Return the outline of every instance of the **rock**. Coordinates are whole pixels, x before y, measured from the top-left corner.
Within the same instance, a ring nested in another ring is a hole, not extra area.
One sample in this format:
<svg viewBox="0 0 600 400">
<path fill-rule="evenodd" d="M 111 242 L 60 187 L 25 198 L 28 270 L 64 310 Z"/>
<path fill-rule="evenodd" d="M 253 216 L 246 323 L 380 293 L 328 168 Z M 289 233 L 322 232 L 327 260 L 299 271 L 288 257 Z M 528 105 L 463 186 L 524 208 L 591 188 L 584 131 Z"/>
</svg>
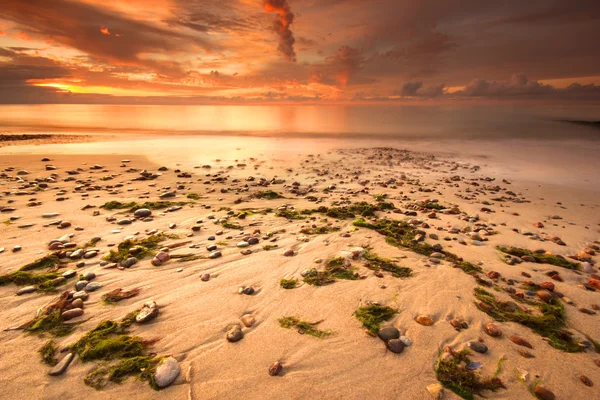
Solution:
<svg viewBox="0 0 600 400">
<path fill-rule="evenodd" d="M 244 314 L 240 319 L 244 325 L 244 326 L 248 327 L 248 328 L 253 326 L 255 322 L 255 318 L 250 314 Z"/>
<path fill-rule="evenodd" d="M 16 295 L 20 296 L 20 295 L 32 293 L 36 291 L 37 290 L 35 286 L 27 286 L 21 288 L 17 291 Z"/>
<path fill-rule="evenodd" d="M 75 308 L 65 311 L 61 314 L 61 318 L 65 321 L 81 316 L 85 312 L 80 308 Z"/>
<path fill-rule="evenodd" d="M 210 277 L 210 274 L 206 273 L 208 274 L 204 274 L 201 276 L 201 280 L 205 282 L 209 281 Z"/>
<path fill-rule="evenodd" d="M 84 301 L 88 299 L 89 298 L 89 294 L 86 292 L 82 290 L 83 291 L 78 291 L 73 294 L 73 299 L 81 299 Z"/>
<path fill-rule="evenodd" d="M 86 259 L 90 259 L 95 257 L 99 254 L 98 253 L 97 251 L 88 251 L 84 253 L 83 258 Z"/>
<path fill-rule="evenodd" d="M 484 327 L 484 331 L 489 335 L 493 337 L 498 337 L 502 336 L 502 332 L 500 328 L 492 322 L 488 322 Z"/>
<path fill-rule="evenodd" d="M 152 263 L 153 265 L 158 266 L 170 260 L 170 254 L 164 251 L 161 251 L 153 258 Z"/>
<path fill-rule="evenodd" d="M 476 352 L 483 354 L 487 353 L 488 349 L 488 347 L 483 343 L 476 341 L 472 341 L 468 343 L 469 348 Z"/>
<path fill-rule="evenodd" d="M 555 397 L 554 393 L 547 389 L 541 386 L 536 386 L 534 390 L 534 392 L 537 398 L 541 400 L 553 400 L 556 398 Z"/>
<path fill-rule="evenodd" d="M 524 339 L 520 337 L 516 336 L 511 336 L 509 339 L 514 343 L 518 345 L 523 346 L 528 348 L 533 349 L 532 345 Z"/>
<path fill-rule="evenodd" d="M 402 353 L 405 347 L 405 346 L 404 342 L 399 339 L 392 339 L 387 342 L 387 348 L 392 352 L 398 354 Z"/>
<path fill-rule="evenodd" d="M 410 347 L 412 344 L 412 340 L 409 338 L 405 336 L 400 336 L 399 340 L 401 340 L 404 344 L 406 347 Z"/>
<path fill-rule="evenodd" d="M 551 303 L 553 302 L 554 298 L 554 297 L 551 293 L 546 290 L 538 290 L 537 292 L 536 290 L 536 295 L 545 302 L 550 304 Z"/>
<path fill-rule="evenodd" d="M 286 250 L 283 254 L 284 256 L 289 257 L 294 256 L 295 254 L 293 250 L 289 249 L 290 250 Z"/>
<path fill-rule="evenodd" d="M 420 315 L 414 320 L 418 323 L 425 326 L 429 326 L 433 325 L 434 321 L 433 320 L 430 316 L 424 315 Z"/>
<path fill-rule="evenodd" d="M 244 248 L 249 246 L 249 243 L 245 241 L 240 241 L 242 242 L 237 243 L 237 247 L 240 248 Z"/>
<path fill-rule="evenodd" d="M 554 292 L 555 287 L 554 283 L 550 282 L 542 282 L 539 286 L 552 292 L 553 290 Z"/>
<path fill-rule="evenodd" d="M 518 349 L 518 353 L 523 357 L 528 359 L 533 358 L 535 358 L 535 356 L 531 353 L 523 349 Z"/>
<path fill-rule="evenodd" d="M 137 263 L 138 259 L 134 257 L 130 257 L 123 261 L 122 261 L 120 265 L 125 268 L 129 268 Z"/>
<path fill-rule="evenodd" d="M 586 376 L 581 374 L 580 379 L 585 385 L 590 387 L 593 386 L 593 382 Z"/>
<path fill-rule="evenodd" d="M 78 308 L 83 309 L 84 304 L 82 299 L 80 298 L 73 300 L 71 304 L 73 308 Z"/>
<path fill-rule="evenodd" d="M 255 291 L 254 288 L 250 287 L 245 287 L 242 291 L 242 293 L 246 295 L 250 295 L 254 294 Z"/>
<path fill-rule="evenodd" d="M 122 220 L 118 220 L 117 223 L 119 225 L 128 225 L 132 223 L 133 222 L 129 219 L 120 219 Z"/>
<path fill-rule="evenodd" d="M 431 384 L 426 387 L 427 391 L 432 395 L 435 400 L 442 400 L 444 397 L 444 389 L 443 385 L 439 383 L 434 383 L 436 384 Z"/>
<path fill-rule="evenodd" d="M 209 245 L 208 247 L 207 245 L 207 250 L 212 252 L 213 251 L 217 250 L 217 246 L 215 245 Z"/>
<path fill-rule="evenodd" d="M 274 362 L 270 367 L 268 371 L 270 376 L 277 376 L 282 370 L 282 364 L 279 362 Z"/>
<path fill-rule="evenodd" d="M 236 342 L 242 339 L 243 337 L 244 336 L 240 326 L 236 325 L 227 332 L 226 339 L 230 342 Z"/>
<path fill-rule="evenodd" d="M 589 279 L 588 284 L 588 285 L 597 290 L 600 290 L 600 280 L 593 279 Z"/>
<path fill-rule="evenodd" d="M 154 377 L 156 384 L 159 388 L 164 388 L 168 386 L 177 378 L 180 373 L 180 368 L 179 364 L 176 359 L 172 357 L 168 357 L 162 361 L 158 366 L 155 373 Z"/>
<path fill-rule="evenodd" d="M 95 282 L 90 282 L 92 283 L 88 283 L 85 287 L 85 291 L 88 292 L 92 292 L 97 290 L 101 288 L 103 286 L 99 283 Z"/>
<path fill-rule="evenodd" d="M 62 374 L 65 372 L 69 365 L 72 361 L 74 357 L 74 353 L 68 353 L 59 363 L 50 370 L 49 375 L 53 376 L 57 376 Z"/>
<path fill-rule="evenodd" d="M 96 274 L 93 272 L 88 272 L 83 276 L 84 280 L 90 281 L 96 278 Z"/>
<path fill-rule="evenodd" d="M 151 210 L 144 208 L 143 208 L 136 210 L 134 213 L 134 217 L 137 218 L 145 218 L 151 216 L 152 212 Z"/>
<path fill-rule="evenodd" d="M 252 250 L 250 249 L 245 249 L 240 252 L 243 255 L 247 255 L 252 254 Z"/>
<path fill-rule="evenodd" d="M 214 251 L 209 254 L 209 258 L 211 259 L 215 259 L 221 257 L 222 255 L 223 254 L 219 251 Z"/>
<path fill-rule="evenodd" d="M 136 322 L 141 323 L 145 323 L 150 321 L 156 317 L 160 313 L 157 305 L 155 301 L 150 301 L 145 303 L 140 311 L 136 317 Z"/>
<path fill-rule="evenodd" d="M 392 326 L 388 326 L 378 330 L 380 331 L 376 335 L 382 340 L 387 343 L 390 340 L 395 339 L 399 339 L 400 337 L 400 333 L 398 329 Z"/>
</svg>

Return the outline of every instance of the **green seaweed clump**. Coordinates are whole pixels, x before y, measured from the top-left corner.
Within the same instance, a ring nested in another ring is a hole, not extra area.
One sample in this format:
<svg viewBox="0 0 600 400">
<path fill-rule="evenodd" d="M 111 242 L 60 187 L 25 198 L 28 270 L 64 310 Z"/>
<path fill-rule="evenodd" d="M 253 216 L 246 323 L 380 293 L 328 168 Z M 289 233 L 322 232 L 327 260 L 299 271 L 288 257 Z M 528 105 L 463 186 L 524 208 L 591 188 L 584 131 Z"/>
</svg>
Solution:
<svg viewBox="0 0 600 400">
<path fill-rule="evenodd" d="M 257 192 L 252 195 L 252 198 L 274 200 L 272 199 L 286 198 L 280 194 L 276 192 L 271 190 L 266 190 L 268 191 L 261 191 Z"/>
<path fill-rule="evenodd" d="M 294 278 L 290 278 L 292 279 L 281 279 L 280 282 L 280 286 L 285 289 L 293 289 L 297 287 L 298 280 Z"/>
<path fill-rule="evenodd" d="M 117 201 L 109 201 L 99 207 L 107 210 L 115 210 L 126 209 L 130 212 L 134 212 L 140 209 L 144 209 L 157 210 L 167 208 L 174 206 L 182 206 L 188 204 L 187 202 L 158 201 L 154 202 L 145 202 L 141 204 L 134 202 L 129 202 L 125 203 Z"/>
<path fill-rule="evenodd" d="M 425 256 L 429 256 L 437 251 L 431 245 L 415 240 L 418 233 L 416 229 L 406 222 L 386 219 L 381 219 L 374 223 L 369 223 L 362 218 L 353 222 L 354 226 L 373 230 L 386 237 L 386 243 L 393 246 L 400 247 Z M 461 269 L 468 274 L 479 273 L 483 271 L 481 267 L 475 265 L 469 262 L 464 261 L 456 255 L 447 251 L 438 251 L 444 255 L 446 260 L 453 262 L 455 266 Z"/>
<path fill-rule="evenodd" d="M 226 220 L 221 223 L 221 224 L 223 227 L 227 229 L 242 230 L 244 229 L 244 227 L 236 223 L 234 223 L 230 222 Z"/>
<path fill-rule="evenodd" d="M 475 395 L 484 397 L 482 393 L 486 390 L 494 392 L 502 388 L 507 389 L 497 375 L 500 371 L 501 365 L 500 361 L 498 365 L 498 371 L 492 377 L 486 378 L 482 378 L 478 372 L 470 370 L 467 367 L 471 362 L 468 356 L 469 352 L 466 350 L 459 352 L 445 352 L 441 353 L 435 366 L 436 377 L 440 383 L 451 390 L 463 399 L 470 400 L 474 399 Z"/>
<path fill-rule="evenodd" d="M 380 304 L 372 304 L 370 305 L 361 307 L 353 313 L 355 316 L 371 334 L 376 335 L 379 331 L 382 322 L 390 320 L 398 311 L 392 307 L 379 305 Z"/>
<path fill-rule="evenodd" d="M 405 267 L 401 267 L 391 261 L 391 260 L 383 258 L 372 252 L 367 250 L 363 256 L 367 263 L 365 266 L 370 269 L 376 271 L 382 270 L 390 272 L 393 276 L 401 278 L 408 277 L 412 274 L 412 269 Z"/>
<path fill-rule="evenodd" d="M 287 316 L 279 319 L 280 326 L 284 328 L 289 329 L 293 328 L 297 329 L 300 334 L 307 334 L 315 337 L 322 338 L 329 336 L 333 334 L 333 332 L 329 330 L 325 331 L 317 329 L 316 326 L 324 321 L 319 321 L 315 323 L 311 323 L 306 321 L 300 320 L 299 318 L 292 316 Z"/>
<path fill-rule="evenodd" d="M 42 347 L 39 351 L 42 359 L 42 362 L 48 365 L 53 366 L 58 364 L 58 360 L 55 356 L 58 350 L 58 346 L 54 340 L 48 340 Z"/>
<path fill-rule="evenodd" d="M 185 197 L 192 200 L 199 200 L 203 197 L 200 194 L 196 193 L 190 193 Z"/>
<path fill-rule="evenodd" d="M 305 214 L 300 211 L 296 210 L 286 209 L 282 209 L 277 211 L 275 215 L 279 217 L 285 218 L 291 220 L 302 220 L 306 218 Z"/>
<path fill-rule="evenodd" d="M 49 254 L 39 259 L 20 268 L 19 271 L 27 271 L 43 269 L 49 270 L 54 269 L 60 264 L 59 258 L 54 254 Z"/>
<path fill-rule="evenodd" d="M 132 256 L 129 250 L 133 247 L 138 248 L 138 251 L 134 254 L 136 258 L 141 259 L 150 255 L 152 251 L 157 249 L 160 243 L 168 239 L 168 235 L 162 233 L 158 233 L 139 240 L 134 240 L 132 239 L 123 241 L 118 245 L 117 250 L 112 250 L 103 258 L 107 261 L 112 262 L 120 262 Z"/>
<path fill-rule="evenodd" d="M 102 365 L 98 366 L 85 376 L 84 381 L 85 384 L 98 390 L 103 389 L 110 382 L 117 383 L 121 383 L 126 380 L 129 376 L 135 376 L 142 381 L 147 381 L 152 388 L 156 390 L 160 390 L 154 378 L 157 367 L 164 358 L 159 356 L 138 356 L 124 359 L 115 364 Z"/>
<path fill-rule="evenodd" d="M 118 288 L 106 293 L 102 296 L 102 300 L 107 304 L 114 304 L 125 299 L 131 298 L 136 296 L 140 293 L 141 289 L 138 288 L 126 291 L 120 288 Z"/>
<path fill-rule="evenodd" d="M 49 333 L 58 337 L 67 335 L 72 332 L 75 324 L 66 324 L 61 317 L 61 314 L 65 311 L 71 308 L 69 297 L 69 291 L 62 293 L 58 300 L 44 307 L 33 320 L 26 323 L 20 327 L 27 332 L 34 333 Z"/>
<path fill-rule="evenodd" d="M 300 233 L 307 235 L 329 234 L 330 233 L 335 232 L 340 230 L 340 228 L 338 227 L 326 226 L 320 226 L 313 228 L 314 227 L 309 227 L 301 229 Z"/>
<path fill-rule="evenodd" d="M 530 251 L 529 250 L 515 247 L 508 247 L 498 246 L 497 249 L 502 252 L 520 258 L 524 256 L 528 256 L 533 258 L 538 263 L 550 264 L 553 265 L 568 269 L 578 270 L 580 267 L 579 263 L 572 262 L 559 255 L 555 255 L 542 253 L 542 254 Z"/>
<path fill-rule="evenodd" d="M 547 338 L 549 344 L 553 347 L 566 352 L 581 352 L 583 349 L 564 328 L 566 327 L 566 318 L 563 304 L 556 300 L 553 305 L 543 302 L 535 303 L 538 309 L 539 313 L 526 312 L 513 302 L 503 302 L 496 299 L 494 295 L 479 287 L 475 289 L 475 296 L 480 302 L 475 304 L 482 311 L 486 313 L 496 320 L 501 322 L 506 321 L 518 323 L 531 329 L 535 332 Z"/>
<path fill-rule="evenodd" d="M 263 250 L 268 251 L 269 251 L 279 248 L 279 246 L 278 245 L 274 245 L 268 244 L 263 246 Z"/>
</svg>

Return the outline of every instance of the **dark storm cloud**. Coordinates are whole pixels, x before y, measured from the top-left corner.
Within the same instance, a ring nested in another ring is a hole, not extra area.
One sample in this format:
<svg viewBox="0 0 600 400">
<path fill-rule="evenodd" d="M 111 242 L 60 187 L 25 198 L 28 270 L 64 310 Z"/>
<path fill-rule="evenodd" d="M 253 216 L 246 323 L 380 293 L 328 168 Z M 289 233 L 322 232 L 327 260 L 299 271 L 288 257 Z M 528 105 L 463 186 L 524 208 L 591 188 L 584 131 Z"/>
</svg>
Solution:
<svg viewBox="0 0 600 400">
<path fill-rule="evenodd" d="M 295 17 L 291 10 L 287 0 L 264 0 L 264 9 L 268 12 L 277 14 L 272 26 L 273 31 L 276 32 L 279 38 L 279 42 L 278 49 L 281 54 L 289 60 L 295 62 L 296 60 L 296 54 L 294 48 L 295 39 L 289 25 L 293 23 Z"/>
</svg>

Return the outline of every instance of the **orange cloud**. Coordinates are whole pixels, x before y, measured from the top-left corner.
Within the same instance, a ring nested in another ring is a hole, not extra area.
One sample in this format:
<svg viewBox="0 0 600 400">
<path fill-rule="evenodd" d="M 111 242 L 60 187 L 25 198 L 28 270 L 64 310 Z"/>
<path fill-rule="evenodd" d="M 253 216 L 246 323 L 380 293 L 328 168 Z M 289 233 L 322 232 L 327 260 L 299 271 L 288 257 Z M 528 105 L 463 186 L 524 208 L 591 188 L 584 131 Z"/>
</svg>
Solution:
<svg viewBox="0 0 600 400">
<path fill-rule="evenodd" d="M 109 35 L 111 34 L 108 29 L 109 28 L 104 27 L 101 27 L 100 30 L 101 33 L 105 35 Z"/>
</svg>

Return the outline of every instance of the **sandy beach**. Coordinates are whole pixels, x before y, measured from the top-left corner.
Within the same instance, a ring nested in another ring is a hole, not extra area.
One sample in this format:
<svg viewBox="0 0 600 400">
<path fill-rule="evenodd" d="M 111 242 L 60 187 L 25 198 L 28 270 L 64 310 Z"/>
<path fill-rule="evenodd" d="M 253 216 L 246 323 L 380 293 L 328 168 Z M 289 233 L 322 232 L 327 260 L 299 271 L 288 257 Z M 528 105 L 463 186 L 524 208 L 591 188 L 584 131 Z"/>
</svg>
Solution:
<svg viewBox="0 0 600 400">
<path fill-rule="evenodd" d="M 4 398 L 67 399 L 75 398 L 198 399 L 243 396 L 247 398 L 400 398 L 405 399 L 456 398 L 439 366 L 460 364 L 461 350 L 469 349 L 469 365 L 458 365 L 460 373 L 474 374 L 498 390 L 480 390 L 487 398 L 512 399 L 533 398 L 533 390 L 547 389 L 559 399 L 594 399 L 600 383 L 599 323 L 598 251 L 600 228 L 597 174 L 582 173 L 564 181 L 557 175 L 551 183 L 542 173 L 527 174 L 527 165 L 469 152 L 458 153 L 451 147 L 412 143 L 413 151 L 403 151 L 401 146 L 364 146 L 359 142 L 251 139 L 221 140 L 219 147 L 209 138 L 182 137 L 131 141 L 10 146 L 0 149 L 2 232 L 0 244 L 0 274 L 5 277 L 42 257 L 55 255 L 57 262 L 50 267 L 30 271 L 35 274 L 50 272 L 73 277 L 34 284 L 4 282 L 0 288 L 1 330 L 0 370 Z M 154 300 L 159 312 L 150 321 L 129 325 L 122 334 L 147 340 L 144 356 L 174 359 L 178 368 L 173 382 L 157 393 L 134 373 L 121 383 L 103 380 L 100 390 L 85 384 L 88 373 L 123 360 L 115 355 L 83 361 L 74 344 L 105 320 L 117 321 Z M 547 301 L 565 319 L 545 334 L 567 331 L 554 341 L 533 329 L 513 319 L 519 313 L 539 317 Z M 64 336 L 33 329 L 31 324 L 65 293 L 61 311 L 75 315 L 58 321 L 71 329 Z M 369 331 L 355 315 L 375 305 L 390 307 L 391 315 L 379 324 L 393 339 L 376 337 L 377 329 Z M 55 362 L 73 352 L 75 358 L 59 376 L 48 376 L 53 367 L 43 363 L 38 351 L 49 339 L 56 342 Z M 160 240 L 136 256 L 135 248 L 119 260 L 106 255 L 130 238 L 138 245 L 151 236 Z M 110 305 L 102 298 L 119 289 L 139 292 Z M 499 248 L 529 250 L 533 256 L 510 256 Z M 82 312 L 73 310 L 73 295 L 83 300 Z M 309 325 L 284 326 L 291 316 Z M 561 266 L 535 261 L 546 255 Z M 129 211 L 149 201 L 150 211 Z M 476 293 L 496 296 L 487 305 Z M 378 223 L 399 223 L 385 232 Z M 90 283 L 79 281 L 89 272 Z"/>
</svg>

